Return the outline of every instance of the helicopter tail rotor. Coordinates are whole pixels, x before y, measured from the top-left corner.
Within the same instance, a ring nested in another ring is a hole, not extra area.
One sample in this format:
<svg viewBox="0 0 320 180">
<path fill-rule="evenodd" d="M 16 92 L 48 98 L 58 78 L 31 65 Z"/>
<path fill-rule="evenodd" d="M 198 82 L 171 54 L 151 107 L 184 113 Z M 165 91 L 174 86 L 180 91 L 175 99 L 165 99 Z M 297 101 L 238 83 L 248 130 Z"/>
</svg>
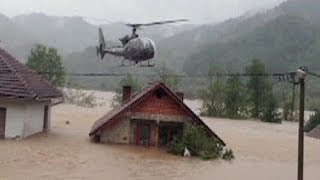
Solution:
<svg viewBox="0 0 320 180">
<path fill-rule="evenodd" d="M 106 43 L 104 38 L 103 33 L 101 28 L 99 28 L 99 46 L 96 47 L 97 56 L 99 57 L 99 55 L 101 59 L 103 59 L 105 55 L 104 49 L 106 49 Z"/>
</svg>

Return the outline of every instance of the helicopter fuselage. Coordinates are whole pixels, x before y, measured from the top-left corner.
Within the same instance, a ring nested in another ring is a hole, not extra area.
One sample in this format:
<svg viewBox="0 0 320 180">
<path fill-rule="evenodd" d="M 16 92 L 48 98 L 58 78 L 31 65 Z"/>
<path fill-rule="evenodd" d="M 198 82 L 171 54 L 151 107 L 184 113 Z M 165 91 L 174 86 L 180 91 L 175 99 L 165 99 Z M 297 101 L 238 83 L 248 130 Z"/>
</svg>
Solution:
<svg viewBox="0 0 320 180">
<path fill-rule="evenodd" d="M 151 39 L 142 37 L 136 37 L 138 38 L 131 39 L 128 43 L 123 46 L 125 47 L 118 47 L 108 48 L 104 49 L 104 52 L 116 56 L 123 56 L 126 60 L 138 62 L 141 61 L 145 61 L 154 58 L 156 49 L 155 50 L 155 45 L 153 41 Z"/>
<path fill-rule="evenodd" d="M 138 37 L 129 41 L 124 47 L 124 52 L 123 54 L 125 59 L 136 61 L 143 61 L 148 60 L 154 58 L 156 49 L 155 50 L 155 45 L 153 41 L 151 39 L 147 38 L 142 38 Z"/>
</svg>

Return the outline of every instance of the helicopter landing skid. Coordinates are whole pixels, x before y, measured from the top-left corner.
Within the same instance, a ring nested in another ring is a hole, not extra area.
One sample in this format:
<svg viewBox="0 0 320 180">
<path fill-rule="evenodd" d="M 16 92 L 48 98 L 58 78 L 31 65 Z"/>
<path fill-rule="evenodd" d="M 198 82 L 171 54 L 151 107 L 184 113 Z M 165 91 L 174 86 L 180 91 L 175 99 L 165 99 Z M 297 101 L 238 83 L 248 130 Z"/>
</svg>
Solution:
<svg viewBox="0 0 320 180">
<path fill-rule="evenodd" d="M 126 60 L 127 59 L 123 59 L 121 64 L 120 67 L 128 67 L 133 66 L 131 62 L 130 60 L 129 63 L 130 64 L 125 64 Z"/>
<path fill-rule="evenodd" d="M 138 64 L 138 62 L 132 63 L 132 61 L 129 61 L 129 64 L 124 63 L 126 62 L 125 58 L 123 61 L 122 59 L 122 62 L 120 66 L 121 67 L 127 67 L 134 66 Z M 153 67 L 156 65 L 154 64 L 150 64 L 150 62 L 149 60 L 147 64 L 142 64 L 140 60 L 139 67 Z"/>
<path fill-rule="evenodd" d="M 150 64 L 150 61 L 148 59 L 148 64 L 142 64 L 140 61 L 140 67 L 154 67 L 155 66 L 155 62 L 154 64 Z"/>
</svg>

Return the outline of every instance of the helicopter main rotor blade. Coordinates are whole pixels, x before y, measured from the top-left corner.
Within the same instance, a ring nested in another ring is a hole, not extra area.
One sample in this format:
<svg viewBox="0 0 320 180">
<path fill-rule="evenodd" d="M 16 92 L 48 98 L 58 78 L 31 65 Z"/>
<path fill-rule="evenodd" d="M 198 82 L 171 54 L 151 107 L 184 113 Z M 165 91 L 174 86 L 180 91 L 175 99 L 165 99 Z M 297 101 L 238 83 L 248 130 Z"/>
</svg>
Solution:
<svg viewBox="0 0 320 180">
<path fill-rule="evenodd" d="M 175 20 L 171 20 L 161 21 L 148 23 L 136 24 L 126 24 L 126 25 L 134 28 L 138 28 L 142 26 L 146 26 L 159 25 L 172 23 L 181 22 L 190 21 L 187 19 L 179 19 Z"/>
</svg>

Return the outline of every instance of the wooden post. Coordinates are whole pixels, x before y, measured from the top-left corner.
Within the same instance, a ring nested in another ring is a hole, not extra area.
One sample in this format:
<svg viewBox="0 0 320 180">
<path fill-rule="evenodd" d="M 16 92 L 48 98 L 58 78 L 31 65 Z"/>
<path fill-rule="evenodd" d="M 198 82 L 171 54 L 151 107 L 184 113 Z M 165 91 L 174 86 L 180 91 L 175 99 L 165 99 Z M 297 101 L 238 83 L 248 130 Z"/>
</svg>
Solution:
<svg viewBox="0 0 320 180">
<path fill-rule="evenodd" d="M 300 88 L 300 100 L 299 119 L 299 123 L 298 148 L 298 180 L 303 180 L 303 176 L 304 152 L 304 110 L 305 92 L 305 82 L 304 78 L 299 78 Z"/>
</svg>

